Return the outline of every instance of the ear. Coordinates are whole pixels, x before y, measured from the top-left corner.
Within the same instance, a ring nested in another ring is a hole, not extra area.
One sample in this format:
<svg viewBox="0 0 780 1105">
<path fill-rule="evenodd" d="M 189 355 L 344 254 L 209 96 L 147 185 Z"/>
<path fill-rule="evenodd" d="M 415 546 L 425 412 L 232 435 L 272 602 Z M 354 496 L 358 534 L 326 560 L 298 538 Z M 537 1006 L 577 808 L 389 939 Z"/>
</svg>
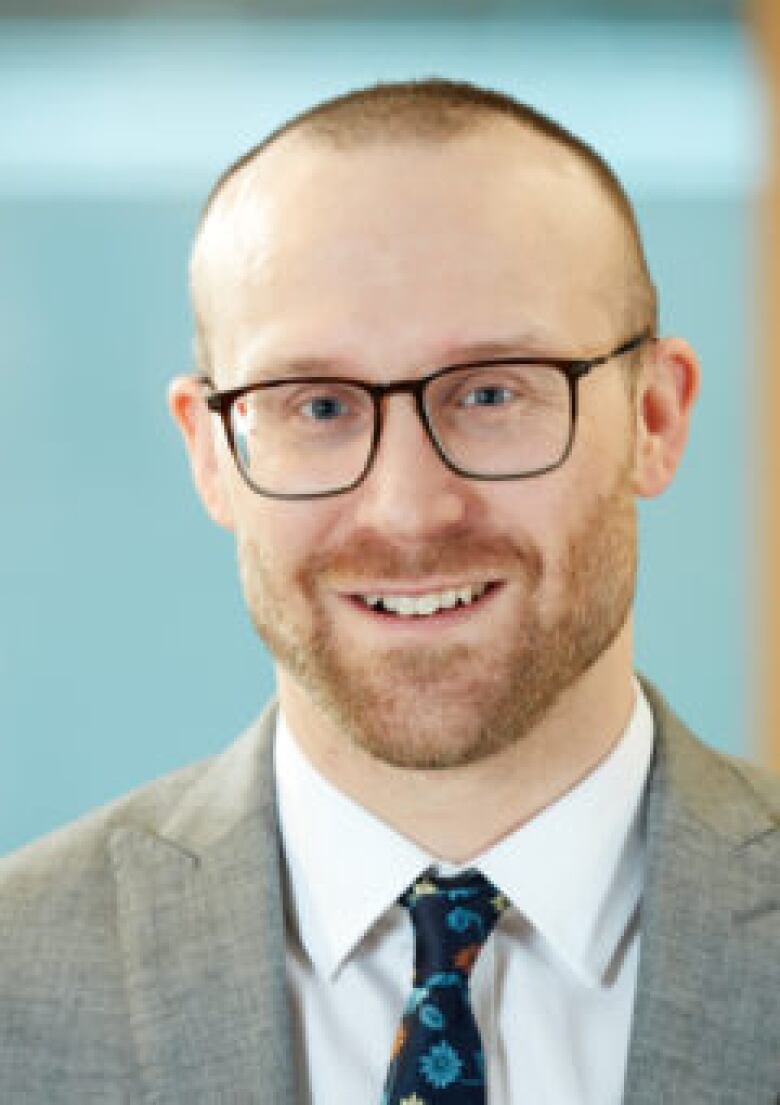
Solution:
<svg viewBox="0 0 780 1105">
<path fill-rule="evenodd" d="M 657 496 L 669 486 L 679 466 L 687 441 L 692 410 L 700 388 L 700 370 L 697 357 L 690 345 L 681 339 L 669 338 L 656 341 L 645 358 L 637 381 L 636 408 L 637 429 L 634 477 L 634 491 L 639 496 L 649 498 Z"/>
<path fill-rule="evenodd" d="M 234 529 L 232 506 L 224 474 L 220 469 L 214 433 L 215 417 L 209 412 L 205 402 L 203 385 L 196 377 L 182 376 L 173 380 L 168 389 L 168 404 L 171 414 L 181 431 L 188 454 L 194 482 L 203 504 L 213 521 L 230 530 Z"/>
</svg>

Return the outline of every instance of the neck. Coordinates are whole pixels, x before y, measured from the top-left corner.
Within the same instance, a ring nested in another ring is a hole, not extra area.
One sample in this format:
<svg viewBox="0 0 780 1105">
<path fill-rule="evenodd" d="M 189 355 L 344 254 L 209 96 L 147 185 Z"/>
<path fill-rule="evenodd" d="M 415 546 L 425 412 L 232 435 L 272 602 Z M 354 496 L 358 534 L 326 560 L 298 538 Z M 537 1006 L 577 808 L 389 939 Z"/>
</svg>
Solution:
<svg viewBox="0 0 780 1105">
<path fill-rule="evenodd" d="M 299 747 L 313 765 L 330 783 L 438 859 L 458 864 L 468 862 L 556 801 L 592 772 L 616 745 L 629 722 L 634 707 L 631 630 L 630 620 L 611 645 L 576 683 L 565 690 L 533 730 L 504 751 L 467 766 L 430 771 L 404 769 L 379 761 L 346 739 L 299 688 L 279 672 L 280 703 Z"/>
</svg>

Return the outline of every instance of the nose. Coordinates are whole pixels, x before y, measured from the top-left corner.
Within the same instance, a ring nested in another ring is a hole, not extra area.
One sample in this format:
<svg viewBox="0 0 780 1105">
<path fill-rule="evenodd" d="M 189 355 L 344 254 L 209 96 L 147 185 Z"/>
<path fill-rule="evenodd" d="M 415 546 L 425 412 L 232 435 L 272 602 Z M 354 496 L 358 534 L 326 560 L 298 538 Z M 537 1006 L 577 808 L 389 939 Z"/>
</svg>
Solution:
<svg viewBox="0 0 780 1105">
<path fill-rule="evenodd" d="M 419 417 L 413 397 L 407 394 L 385 396 L 382 407 L 379 443 L 372 467 L 359 490 L 353 521 L 401 541 L 410 541 L 460 527 L 467 521 L 474 492 L 471 483 L 450 470 L 440 458 Z"/>
</svg>

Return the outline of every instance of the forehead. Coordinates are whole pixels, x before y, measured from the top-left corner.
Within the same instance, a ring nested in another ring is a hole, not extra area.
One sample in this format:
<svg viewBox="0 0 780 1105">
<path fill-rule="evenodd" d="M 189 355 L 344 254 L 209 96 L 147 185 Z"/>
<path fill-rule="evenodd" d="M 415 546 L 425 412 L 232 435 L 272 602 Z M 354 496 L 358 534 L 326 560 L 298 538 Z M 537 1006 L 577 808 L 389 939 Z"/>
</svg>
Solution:
<svg viewBox="0 0 780 1105">
<path fill-rule="evenodd" d="M 467 340 L 501 340 L 503 326 L 549 333 L 561 351 L 575 325 L 590 325 L 584 339 L 596 344 L 614 334 L 616 304 L 626 265 L 627 233 L 613 205 L 582 160 L 545 138 L 520 132 L 515 124 L 501 123 L 450 140 L 378 142 L 343 151 L 316 139 L 289 135 L 230 181 L 207 217 L 193 255 L 192 276 L 197 308 L 213 342 L 235 362 L 240 342 L 290 327 L 320 342 L 330 333 L 361 330 L 381 344 L 388 324 L 424 345 L 431 329 L 446 329 L 442 342 L 456 339 L 452 327 L 467 326 Z"/>
</svg>

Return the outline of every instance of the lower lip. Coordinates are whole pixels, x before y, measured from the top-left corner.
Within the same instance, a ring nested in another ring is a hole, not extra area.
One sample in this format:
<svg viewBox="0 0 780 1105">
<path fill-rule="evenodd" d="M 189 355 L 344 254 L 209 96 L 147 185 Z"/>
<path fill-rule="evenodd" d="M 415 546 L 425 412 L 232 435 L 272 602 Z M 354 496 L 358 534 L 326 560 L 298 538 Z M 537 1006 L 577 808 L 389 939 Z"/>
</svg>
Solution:
<svg viewBox="0 0 780 1105">
<path fill-rule="evenodd" d="M 344 596 L 351 606 L 369 619 L 390 629 L 396 628 L 400 630 L 409 629 L 416 630 L 447 625 L 454 625 L 460 622 L 464 622 L 488 605 L 503 586 L 503 583 L 491 582 L 483 594 L 468 605 L 442 609 L 430 615 L 399 615 L 369 606 L 360 599 L 352 595 Z"/>
</svg>

